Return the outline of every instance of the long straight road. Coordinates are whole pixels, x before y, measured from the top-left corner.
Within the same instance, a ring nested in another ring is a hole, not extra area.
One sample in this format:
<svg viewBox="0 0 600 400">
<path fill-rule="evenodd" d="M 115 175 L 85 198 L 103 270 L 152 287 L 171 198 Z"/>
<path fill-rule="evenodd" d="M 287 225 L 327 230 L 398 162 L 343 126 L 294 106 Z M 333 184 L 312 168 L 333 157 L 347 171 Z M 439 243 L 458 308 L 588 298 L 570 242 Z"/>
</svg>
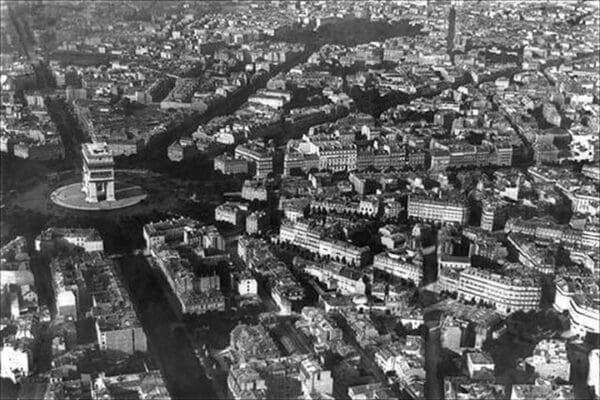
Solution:
<svg viewBox="0 0 600 400">
<path fill-rule="evenodd" d="M 169 305 L 170 304 L 145 257 L 141 255 L 127 255 L 117 260 L 121 276 L 129 292 L 131 299 L 148 339 L 150 350 L 158 363 L 172 397 L 176 399 L 213 399 L 217 397 L 196 356 L 188 337 L 183 328 L 171 329 L 179 324 L 179 320 Z"/>
<path fill-rule="evenodd" d="M 426 380 L 425 395 L 427 399 L 442 399 L 442 390 L 443 384 L 441 381 L 438 370 L 438 366 L 441 356 L 440 329 L 435 326 L 428 326 L 428 336 L 426 342 L 426 359 L 425 363 L 426 375 Z"/>
<path fill-rule="evenodd" d="M 80 128 L 76 119 L 69 111 L 67 103 L 63 99 L 53 98 L 49 98 L 46 103 L 49 114 L 55 124 L 63 142 L 65 149 L 65 157 L 78 171 L 81 167 L 81 144 L 90 140 Z"/>
<path fill-rule="evenodd" d="M 13 7 L 9 7 L 7 13 L 12 23 L 18 38 L 19 46 L 20 44 L 22 54 L 29 60 L 31 60 L 30 52 L 29 50 L 30 46 L 30 42 L 27 37 L 28 36 L 25 31 L 25 26 L 22 15 L 18 15 L 24 11 L 22 10 L 17 11 Z"/>
</svg>

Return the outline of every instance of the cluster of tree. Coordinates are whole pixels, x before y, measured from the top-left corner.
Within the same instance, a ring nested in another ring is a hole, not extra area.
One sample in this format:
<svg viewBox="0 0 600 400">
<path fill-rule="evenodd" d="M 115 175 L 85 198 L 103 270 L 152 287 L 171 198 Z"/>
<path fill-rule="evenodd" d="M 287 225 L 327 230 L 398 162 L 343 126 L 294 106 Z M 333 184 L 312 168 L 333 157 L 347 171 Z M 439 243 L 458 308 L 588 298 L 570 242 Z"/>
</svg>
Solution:
<svg viewBox="0 0 600 400">
<path fill-rule="evenodd" d="M 566 329 L 563 318 L 551 309 L 543 311 L 531 311 L 527 312 L 519 311 L 513 313 L 507 321 L 507 325 L 511 333 L 517 337 L 527 340 L 535 339 L 537 341 L 536 335 L 542 332 L 546 332 L 559 333 Z"/>
<path fill-rule="evenodd" d="M 364 18 L 355 18 L 357 19 L 345 20 L 335 23 L 320 26 L 316 32 L 317 40 L 326 43 L 334 43 L 348 46 L 352 46 L 373 41 L 382 41 L 389 37 L 406 36 L 417 36 L 423 34 L 421 24 L 411 25 L 408 20 L 402 20 L 394 22 L 385 23 L 374 21 Z"/>
<path fill-rule="evenodd" d="M 11 155 L 3 154 L 0 158 L 0 174 L 1 190 L 3 193 L 7 193 L 12 190 L 26 187 L 36 183 L 45 178 L 45 167 L 41 164 L 32 160 L 25 160 Z"/>
</svg>

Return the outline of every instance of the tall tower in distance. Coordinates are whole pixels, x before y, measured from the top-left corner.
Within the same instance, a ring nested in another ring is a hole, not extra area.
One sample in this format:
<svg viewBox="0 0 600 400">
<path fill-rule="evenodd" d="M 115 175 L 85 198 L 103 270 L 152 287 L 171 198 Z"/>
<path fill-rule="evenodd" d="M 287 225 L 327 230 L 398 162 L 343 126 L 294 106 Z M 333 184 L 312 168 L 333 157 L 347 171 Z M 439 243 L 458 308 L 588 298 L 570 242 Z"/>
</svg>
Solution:
<svg viewBox="0 0 600 400">
<path fill-rule="evenodd" d="M 454 43 L 456 36 L 456 8 L 453 4 L 449 9 L 448 20 L 447 46 L 448 52 L 451 53 L 454 49 Z"/>
<path fill-rule="evenodd" d="M 83 177 L 82 190 L 85 194 L 85 202 L 96 203 L 100 201 L 115 201 L 114 178 L 114 159 L 111 151 L 106 143 L 84 143 L 82 146 L 83 168 Z"/>
</svg>

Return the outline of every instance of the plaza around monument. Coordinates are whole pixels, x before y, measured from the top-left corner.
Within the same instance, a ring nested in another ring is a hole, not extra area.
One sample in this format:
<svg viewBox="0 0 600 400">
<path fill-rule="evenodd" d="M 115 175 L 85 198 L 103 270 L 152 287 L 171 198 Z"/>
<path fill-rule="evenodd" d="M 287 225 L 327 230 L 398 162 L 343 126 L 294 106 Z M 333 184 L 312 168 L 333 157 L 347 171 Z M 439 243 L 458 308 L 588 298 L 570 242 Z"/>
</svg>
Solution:
<svg viewBox="0 0 600 400">
<path fill-rule="evenodd" d="M 105 143 L 84 143 L 82 147 L 83 168 L 82 181 L 63 186 L 53 191 L 49 198 L 56 204 L 66 208 L 86 211 L 103 210 L 113 210 L 132 206 L 145 199 L 146 195 L 141 187 L 115 181 L 114 162 L 112 153 Z"/>
</svg>

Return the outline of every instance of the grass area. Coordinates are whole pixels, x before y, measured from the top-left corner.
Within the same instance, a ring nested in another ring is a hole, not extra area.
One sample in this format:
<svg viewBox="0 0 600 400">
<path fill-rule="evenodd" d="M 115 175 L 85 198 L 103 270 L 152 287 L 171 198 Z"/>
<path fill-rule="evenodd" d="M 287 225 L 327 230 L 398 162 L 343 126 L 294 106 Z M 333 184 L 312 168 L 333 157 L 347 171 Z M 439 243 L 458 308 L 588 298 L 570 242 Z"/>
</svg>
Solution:
<svg viewBox="0 0 600 400">
<path fill-rule="evenodd" d="M 12 155 L 3 153 L 0 159 L 0 180 L 2 193 L 10 198 L 9 192 L 12 190 L 23 190 L 34 185 L 42 180 L 46 179 L 46 174 L 50 172 L 50 168 L 46 165 L 38 161 L 18 158 Z"/>
<path fill-rule="evenodd" d="M 79 360 L 78 365 L 79 372 L 84 373 L 94 373 L 97 371 L 104 371 L 107 376 L 111 376 L 130 373 L 134 373 L 144 371 L 146 366 L 150 369 L 158 369 L 151 357 L 148 353 L 135 353 L 131 355 L 115 351 L 108 351 L 90 350 Z"/>
<path fill-rule="evenodd" d="M 22 235 L 32 240 L 44 229 L 49 226 L 93 227 L 98 229 L 105 241 L 105 249 L 110 253 L 119 253 L 144 246 L 141 229 L 143 225 L 149 221 L 168 218 L 175 215 L 185 215 L 199 220 L 205 223 L 214 223 L 214 209 L 221 201 L 223 191 L 239 190 L 242 183 L 234 180 L 193 181 L 171 178 L 165 175 L 151 173 L 141 174 L 118 172 L 116 178 L 125 183 L 141 186 L 148 196 L 143 202 L 129 208 L 102 212 L 69 210 L 53 204 L 50 200 L 49 196 L 54 187 L 77 181 L 79 177 L 77 171 L 71 174 L 66 174 L 58 181 L 51 184 L 47 182 L 39 181 L 30 189 L 16 193 L 5 199 L 5 206 L 0 213 L 0 230 L 3 242 L 13 239 L 16 235 Z M 189 200 L 193 192 L 201 194 L 196 202 Z"/>
</svg>

